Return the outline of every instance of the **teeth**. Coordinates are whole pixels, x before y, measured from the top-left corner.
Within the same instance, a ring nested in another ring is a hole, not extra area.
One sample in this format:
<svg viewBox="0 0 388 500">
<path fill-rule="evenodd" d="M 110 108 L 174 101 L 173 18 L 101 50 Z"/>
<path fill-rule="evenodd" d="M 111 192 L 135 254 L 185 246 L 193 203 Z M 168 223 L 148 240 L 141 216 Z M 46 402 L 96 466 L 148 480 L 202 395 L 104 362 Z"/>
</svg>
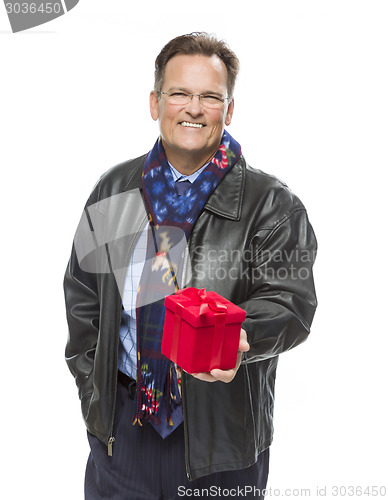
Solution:
<svg viewBox="0 0 388 500">
<path fill-rule="evenodd" d="M 189 127 L 202 128 L 203 126 L 203 124 L 194 123 L 186 122 L 187 121 L 181 123 L 181 125 L 185 127 Z"/>
</svg>

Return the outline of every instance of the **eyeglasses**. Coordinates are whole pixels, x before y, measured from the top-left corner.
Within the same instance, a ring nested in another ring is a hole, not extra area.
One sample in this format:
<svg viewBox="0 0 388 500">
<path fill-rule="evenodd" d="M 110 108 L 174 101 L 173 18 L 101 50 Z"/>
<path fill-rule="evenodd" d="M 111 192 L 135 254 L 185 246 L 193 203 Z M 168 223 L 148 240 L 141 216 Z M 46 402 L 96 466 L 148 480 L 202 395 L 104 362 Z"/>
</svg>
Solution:
<svg viewBox="0 0 388 500">
<path fill-rule="evenodd" d="M 186 105 L 196 96 L 205 108 L 220 108 L 224 105 L 224 101 L 229 99 L 227 96 L 226 98 L 213 94 L 198 94 L 181 91 L 177 92 L 165 92 L 159 91 L 158 94 L 168 96 L 168 102 L 174 105 Z"/>
</svg>

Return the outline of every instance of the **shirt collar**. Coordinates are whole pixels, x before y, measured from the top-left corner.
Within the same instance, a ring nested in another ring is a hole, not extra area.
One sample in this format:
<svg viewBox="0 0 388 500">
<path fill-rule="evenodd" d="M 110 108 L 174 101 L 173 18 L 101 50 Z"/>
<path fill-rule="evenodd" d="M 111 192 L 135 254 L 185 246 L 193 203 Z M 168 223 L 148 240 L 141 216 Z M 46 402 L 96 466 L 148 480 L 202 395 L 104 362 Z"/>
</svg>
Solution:
<svg viewBox="0 0 388 500">
<path fill-rule="evenodd" d="M 184 175 L 179 172 L 172 166 L 170 162 L 168 162 L 169 165 L 175 182 L 179 179 L 179 182 L 187 180 L 192 183 L 194 183 L 194 182 L 197 178 L 207 166 L 210 162 L 209 162 L 201 167 L 201 168 L 190 175 Z"/>
</svg>

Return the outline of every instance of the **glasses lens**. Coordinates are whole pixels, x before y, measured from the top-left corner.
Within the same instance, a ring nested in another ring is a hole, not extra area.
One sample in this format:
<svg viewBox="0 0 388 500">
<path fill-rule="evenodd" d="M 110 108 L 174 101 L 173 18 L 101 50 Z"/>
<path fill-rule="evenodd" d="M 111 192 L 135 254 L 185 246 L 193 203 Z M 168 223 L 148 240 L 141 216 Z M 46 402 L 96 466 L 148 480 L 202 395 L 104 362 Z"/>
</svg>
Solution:
<svg viewBox="0 0 388 500">
<path fill-rule="evenodd" d="M 190 95 L 182 92 L 174 92 L 176 93 L 171 93 L 169 97 L 169 101 L 173 104 L 182 105 L 186 105 L 190 100 Z"/>
<path fill-rule="evenodd" d="M 205 106 L 209 108 L 219 108 L 223 106 L 224 102 L 222 98 L 216 96 L 210 95 L 203 95 L 201 99 L 202 104 Z"/>
</svg>

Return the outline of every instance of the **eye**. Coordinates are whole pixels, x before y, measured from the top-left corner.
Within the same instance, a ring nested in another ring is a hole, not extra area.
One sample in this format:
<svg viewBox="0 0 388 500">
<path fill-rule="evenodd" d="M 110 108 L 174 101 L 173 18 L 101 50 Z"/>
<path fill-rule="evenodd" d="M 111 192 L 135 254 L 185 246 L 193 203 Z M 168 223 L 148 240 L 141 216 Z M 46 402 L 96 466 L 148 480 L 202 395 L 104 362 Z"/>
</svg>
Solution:
<svg viewBox="0 0 388 500">
<path fill-rule="evenodd" d="M 215 95 L 207 94 L 206 94 L 202 96 L 202 100 L 206 103 L 211 104 L 218 104 L 223 102 L 223 99 Z"/>
<path fill-rule="evenodd" d="M 204 95 L 203 98 L 204 98 L 211 101 L 211 100 L 215 101 L 219 101 L 223 100 L 219 97 L 215 95 Z"/>
<path fill-rule="evenodd" d="M 187 98 L 188 96 L 188 94 L 183 92 L 174 92 L 170 94 L 170 97 L 175 98 Z"/>
</svg>

